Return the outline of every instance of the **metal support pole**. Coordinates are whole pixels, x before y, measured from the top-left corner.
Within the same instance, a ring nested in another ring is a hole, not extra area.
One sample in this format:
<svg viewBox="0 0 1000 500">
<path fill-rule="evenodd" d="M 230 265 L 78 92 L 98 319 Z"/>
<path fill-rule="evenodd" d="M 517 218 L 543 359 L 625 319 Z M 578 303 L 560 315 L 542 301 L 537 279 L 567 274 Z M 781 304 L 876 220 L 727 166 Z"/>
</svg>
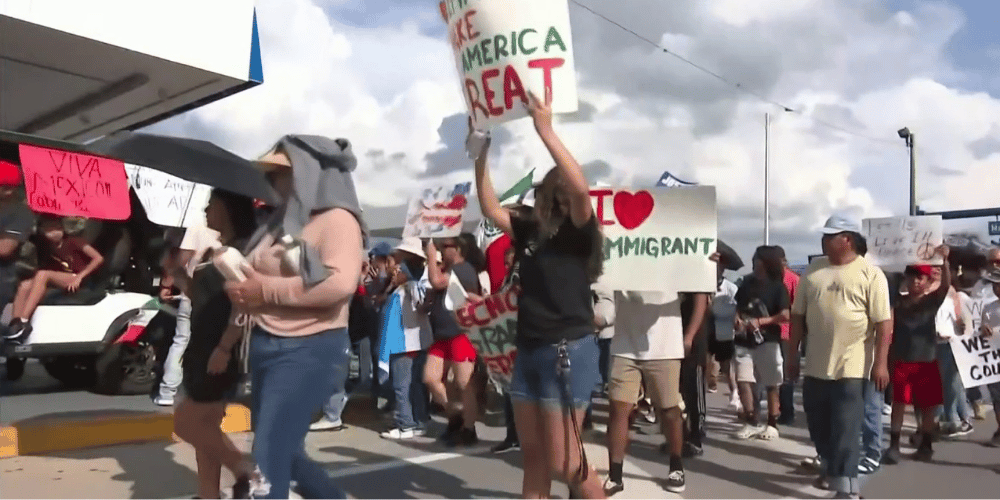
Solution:
<svg viewBox="0 0 1000 500">
<path fill-rule="evenodd" d="M 916 196 L 916 169 L 915 160 L 914 135 L 911 131 L 906 140 L 909 153 L 909 165 L 910 169 L 909 176 L 909 215 L 913 216 L 917 215 Z"/>
<path fill-rule="evenodd" d="M 769 164 L 769 113 L 765 113 L 765 139 L 764 162 L 764 245 L 769 245 Z"/>
</svg>

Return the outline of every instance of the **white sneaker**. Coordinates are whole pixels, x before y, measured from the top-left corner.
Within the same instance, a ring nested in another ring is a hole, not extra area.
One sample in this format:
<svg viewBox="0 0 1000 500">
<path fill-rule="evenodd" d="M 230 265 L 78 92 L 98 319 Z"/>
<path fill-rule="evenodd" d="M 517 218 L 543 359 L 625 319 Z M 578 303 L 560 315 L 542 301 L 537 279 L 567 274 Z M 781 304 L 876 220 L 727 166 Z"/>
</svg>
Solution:
<svg viewBox="0 0 1000 500">
<path fill-rule="evenodd" d="M 821 469 L 821 458 L 818 456 L 803 459 L 800 463 L 801 466 L 806 469 L 817 470 Z"/>
<path fill-rule="evenodd" d="M 170 407 L 174 406 L 175 402 L 173 397 L 157 396 L 159 397 L 154 398 L 153 403 L 158 406 L 165 407 Z"/>
<path fill-rule="evenodd" d="M 740 440 L 746 440 L 751 439 L 761 434 L 763 430 L 760 426 L 748 424 L 744 424 L 742 428 L 733 434 L 733 438 Z"/>
<path fill-rule="evenodd" d="M 310 425 L 310 430 L 313 431 L 336 430 L 342 430 L 344 427 L 342 420 L 339 419 L 335 421 L 330 420 L 325 416 L 316 422 Z"/>
<path fill-rule="evenodd" d="M 884 416 L 891 416 L 892 410 L 892 406 L 890 405 L 883 405 L 882 414 Z"/>
<path fill-rule="evenodd" d="M 391 440 L 401 440 L 412 439 L 418 437 L 426 436 L 426 431 L 423 429 L 404 429 L 394 428 L 387 431 L 380 433 L 380 437 Z"/>
<path fill-rule="evenodd" d="M 777 428 L 773 426 L 767 426 L 763 431 L 759 433 L 756 437 L 761 440 L 770 441 L 775 440 L 779 438 L 779 432 Z"/>
</svg>

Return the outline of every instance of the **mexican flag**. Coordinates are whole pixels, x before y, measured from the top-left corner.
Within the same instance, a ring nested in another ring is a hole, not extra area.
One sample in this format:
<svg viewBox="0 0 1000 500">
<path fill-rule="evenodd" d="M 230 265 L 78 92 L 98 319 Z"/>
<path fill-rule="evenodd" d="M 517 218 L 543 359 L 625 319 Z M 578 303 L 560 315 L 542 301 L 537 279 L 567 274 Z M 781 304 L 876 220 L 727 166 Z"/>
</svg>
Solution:
<svg viewBox="0 0 1000 500">
<path fill-rule="evenodd" d="M 485 254 L 492 292 L 496 292 L 500 287 L 506 274 L 506 270 L 504 262 L 504 255 L 511 244 L 510 239 L 484 217 L 477 226 L 474 232 L 478 246 Z M 511 203 L 523 199 L 525 193 L 529 192 L 533 184 L 533 177 L 534 169 L 499 196 L 501 204 Z"/>
</svg>

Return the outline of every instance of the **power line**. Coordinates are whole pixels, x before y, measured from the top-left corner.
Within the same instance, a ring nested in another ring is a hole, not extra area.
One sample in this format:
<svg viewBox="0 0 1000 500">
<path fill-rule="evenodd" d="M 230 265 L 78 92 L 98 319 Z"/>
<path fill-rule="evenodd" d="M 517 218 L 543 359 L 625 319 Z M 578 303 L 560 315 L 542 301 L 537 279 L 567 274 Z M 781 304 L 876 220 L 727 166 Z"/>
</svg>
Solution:
<svg viewBox="0 0 1000 500">
<path fill-rule="evenodd" d="M 568 0 L 573 4 L 610 23 L 657 49 L 722 82 L 731 87 L 755 97 L 761 101 L 776 106 L 786 112 L 794 113 L 807 118 L 820 125 L 851 135 L 868 140 L 900 146 L 899 141 L 876 137 L 857 132 L 804 113 L 765 96 L 746 87 L 739 82 L 730 80 L 715 72 L 681 55 L 674 52 L 654 41 L 642 35 L 584 4 L 576 0 Z"/>
</svg>

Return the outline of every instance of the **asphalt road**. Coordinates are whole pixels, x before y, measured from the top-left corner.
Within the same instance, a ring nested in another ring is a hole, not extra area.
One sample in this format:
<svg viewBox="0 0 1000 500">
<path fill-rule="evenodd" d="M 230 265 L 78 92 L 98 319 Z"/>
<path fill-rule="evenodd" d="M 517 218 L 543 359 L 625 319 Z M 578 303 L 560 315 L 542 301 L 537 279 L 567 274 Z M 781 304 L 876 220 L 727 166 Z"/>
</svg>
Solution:
<svg viewBox="0 0 1000 500">
<path fill-rule="evenodd" d="M 108 396 L 95 394 L 86 390 L 69 389 L 47 374 L 41 364 L 36 360 L 29 360 L 22 378 L 14 382 L 5 380 L 6 365 L 0 364 L 0 424 L 14 422 L 42 416 L 49 416 L 86 411 L 120 410 L 125 411 L 159 411 L 170 412 L 170 408 L 162 408 L 153 404 L 149 396 Z"/>
<path fill-rule="evenodd" d="M 503 429 L 479 425 L 482 444 L 471 449 L 447 450 L 428 437 L 400 443 L 379 439 L 377 432 L 384 429 L 383 420 L 370 411 L 356 410 L 345 413 L 346 431 L 311 433 L 306 446 L 313 458 L 319 460 L 351 495 L 360 498 L 516 498 L 520 491 L 520 453 L 492 456 L 487 448 L 502 437 Z M 194 461 L 192 449 L 184 444 L 159 443 L 68 452 L 44 457 L 18 457 L 0 460 L 4 496 L 10 498 L 182 498 L 194 495 Z M 782 429 L 782 438 L 774 442 L 736 442 L 728 436 L 737 426 L 722 394 L 709 395 L 710 414 L 705 456 L 687 461 L 688 485 L 684 498 L 828 498 L 832 495 L 810 487 L 813 476 L 798 468 L 801 458 L 814 454 L 802 421 Z M 977 423 L 977 432 L 959 441 L 937 443 L 934 464 L 906 461 L 896 466 L 882 468 L 863 492 L 867 498 L 996 498 L 1000 487 L 1000 450 L 982 446 L 996 427 L 991 418 Z M 659 486 L 669 470 L 657 447 L 663 440 L 650 425 L 633 433 L 634 439 L 625 468 L 626 490 L 614 498 L 678 498 Z M 607 458 L 601 424 L 604 418 L 603 405 L 597 412 L 598 430 L 586 434 L 588 456 L 601 475 L 607 472 Z M 239 447 L 249 449 L 251 435 L 236 435 Z M 565 499 L 565 486 L 554 485 L 552 494 Z"/>
</svg>

